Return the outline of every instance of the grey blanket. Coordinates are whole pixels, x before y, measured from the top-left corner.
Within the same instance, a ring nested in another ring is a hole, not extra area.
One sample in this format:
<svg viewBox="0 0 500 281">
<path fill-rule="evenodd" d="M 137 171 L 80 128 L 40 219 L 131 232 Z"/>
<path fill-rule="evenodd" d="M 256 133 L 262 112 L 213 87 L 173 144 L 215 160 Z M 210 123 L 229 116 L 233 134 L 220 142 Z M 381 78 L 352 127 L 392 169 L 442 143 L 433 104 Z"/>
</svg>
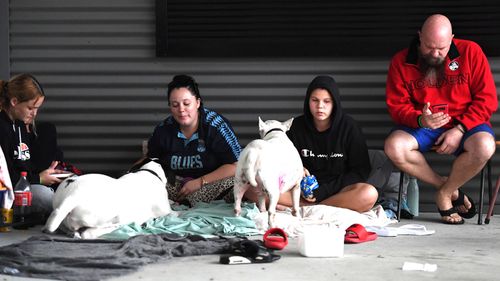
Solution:
<svg viewBox="0 0 500 281">
<path fill-rule="evenodd" d="M 200 236 L 192 236 L 182 237 L 170 234 L 160 234 L 158 235 L 144 235 L 136 236 L 124 241 L 104 240 L 100 239 L 92 240 L 78 240 L 67 238 L 52 237 L 44 235 L 32 237 L 20 243 L 0 247 L 0 274 L 39 278 L 67 280 L 100 280 L 130 273 L 135 271 L 141 266 L 174 257 L 225 253 L 229 251 L 231 244 L 239 240 L 238 238 L 213 238 L 207 239 Z"/>
</svg>

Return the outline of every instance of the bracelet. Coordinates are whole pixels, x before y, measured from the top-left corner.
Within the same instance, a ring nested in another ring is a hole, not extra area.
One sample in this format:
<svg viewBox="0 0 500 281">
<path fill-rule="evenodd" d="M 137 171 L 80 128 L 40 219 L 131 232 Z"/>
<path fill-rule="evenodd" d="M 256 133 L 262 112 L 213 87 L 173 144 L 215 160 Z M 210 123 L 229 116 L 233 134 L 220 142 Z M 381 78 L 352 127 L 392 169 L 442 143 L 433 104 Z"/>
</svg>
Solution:
<svg viewBox="0 0 500 281">
<path fill-rule="evenodd" d="M 460 125 L 456 125 L 455 128 L 456 128 L 461 132 L 464 134 L 465 134 L 465 132 L 461 127 Z"/>
<path fill-rule="evenodd" d="M 205 185 L 209 183 L 205 180 L 204 176 L 202 176 L 200 177 L 201 181 L 201 187 L 205 186 Z"/>
</svg>

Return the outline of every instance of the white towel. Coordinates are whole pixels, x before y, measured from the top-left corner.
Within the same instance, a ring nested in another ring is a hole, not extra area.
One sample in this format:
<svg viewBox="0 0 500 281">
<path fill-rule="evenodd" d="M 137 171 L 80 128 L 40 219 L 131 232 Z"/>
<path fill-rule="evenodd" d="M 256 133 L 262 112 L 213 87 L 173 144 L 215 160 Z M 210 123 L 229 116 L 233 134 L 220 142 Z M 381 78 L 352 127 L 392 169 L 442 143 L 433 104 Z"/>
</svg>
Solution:
<svg viewBox="0 0 500 281">
<path fill-rule="evenodd" d="M 371 210 L 362 214 L 348 209 L 323 205 L 315 205 L 313 206 L 305 206 L 300 208 L 300 215 L 298 218 L 291 215 L 291 210 L 276 212 L 275 223 L 277 227 L 284 229 L 287 234 L 291 237 L 299 236 L 303 231 L 303 226 L 314 225 L 333 225 L 344 230 L 353 224 L 360 224 L 364 226 L 386 226 L 394 221 L 388 219 L 381 206 L 377 206 Z M 263 232 L 268 229 L 268 213 L 264 212 L 256 215 L 253 219 L 256 223 L 257 229 Z"/>
</svg>

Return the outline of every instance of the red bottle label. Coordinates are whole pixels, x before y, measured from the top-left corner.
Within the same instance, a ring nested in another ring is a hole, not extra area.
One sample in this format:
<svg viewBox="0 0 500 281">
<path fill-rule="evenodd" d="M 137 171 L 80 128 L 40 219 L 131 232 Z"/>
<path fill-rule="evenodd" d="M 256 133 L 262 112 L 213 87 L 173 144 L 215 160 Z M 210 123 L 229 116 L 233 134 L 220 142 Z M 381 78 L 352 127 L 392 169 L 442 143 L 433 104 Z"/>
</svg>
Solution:
<svg viewBox="0 0 500 281">
<path fill-rule="evenodd" d="M 28 191 L 23 191 L 25 192 L 15 192 L 15 196 L 14 205 L 17 206 L 31 206 L 32 202 L 32 193 Z"/>
</svg>

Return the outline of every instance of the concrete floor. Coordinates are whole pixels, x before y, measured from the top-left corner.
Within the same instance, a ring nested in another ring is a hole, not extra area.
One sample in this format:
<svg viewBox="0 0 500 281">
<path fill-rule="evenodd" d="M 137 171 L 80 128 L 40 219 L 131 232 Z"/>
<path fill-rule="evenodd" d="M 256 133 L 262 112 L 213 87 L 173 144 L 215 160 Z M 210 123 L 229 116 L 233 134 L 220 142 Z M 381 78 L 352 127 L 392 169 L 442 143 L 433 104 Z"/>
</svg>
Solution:
<svg viewBox="0 0 500 281">
<path fill-rule="evenodd" d="M 445 280 L 499 280 L 500 272 L 500 215 L 494 216 L 489 225 L 477 225 L 477 217 L 466 221 L 465 225 L 446 225 L 438 222 L 439 215 L 435 213 L 424 213 L 412 220 L 403 220 L 395 227 L 411 223 L 424 224 L 428 230 L 436 230 L 435 234 L 428 236 L 414 236 L 380 237 L 376 241 L 359 244 L 345 245 L 343 258 L 305 258 L 298 253 L 297 239 L 291 239 L 288 246 L 281 252 L 282 258 L 274 263 L 235 265 L 223 265 L 218 263 L 219 257 L 214 255 L 177 258 L 172 260 L 146 266 L 136 273 L 109 280 L 125 281 L 132 280 L 171 280 L 180 281 L 205 280 L 209 281 L 228 280 L 234 281 L 257 280 L 382 280 L 422 280 L 426 279 Z M 39 228 L 26 231 L 15 231 L 8 233 L 0 233 L 0 246 L 21 241 L 34 234 L 39 234 Z M 437 271 L 432 273 L 420 271 L 403 271 L 402 266 L 405 261 L 411 262 L 437 264 Z M 0 274 L 0 280 L 34 280 L 29 278 L 16 278 Z"/>
</svg>

